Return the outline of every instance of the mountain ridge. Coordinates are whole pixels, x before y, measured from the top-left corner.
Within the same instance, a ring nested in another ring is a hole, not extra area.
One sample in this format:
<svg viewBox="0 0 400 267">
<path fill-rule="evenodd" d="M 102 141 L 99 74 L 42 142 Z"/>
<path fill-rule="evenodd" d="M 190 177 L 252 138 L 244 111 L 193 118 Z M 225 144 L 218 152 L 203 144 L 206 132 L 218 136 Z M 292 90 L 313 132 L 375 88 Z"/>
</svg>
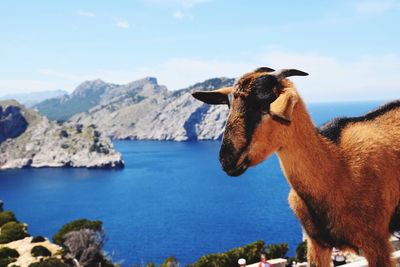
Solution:
<svg viewBox="0 0 400 267">
<path fill-rule="evenodd" d="M 146 77 L 123 85 L 109 84 L 99 79 L 92 81 L 86 81 L 80 84 L 70 96 L 61 104 L 61 100 L 53 100 L 53 106 L 58 111 L 48 110 L 40 103 L 34 107 L 51 119 L 67 120 L 85 125 L 97 125 L 102 133 L 114 139 L 151 140 L 168 140 L 179 141 L 202 140 L 215 140 L 221 138 L 228 111 L 227 106 L 212 106 L 206 105 L 196 100 L 191 96 L 191 92 L 199 90 L 212 90 L 232 85 L 235 79 L 222 77 L 209 79 L 179 90 L 173 91 L 168 90 L 166 86 L 159 85 L 155 77 Z M 74 109 L 74 103 L 85 103 L 78 109 Z M 63 117 L 55 117 L 55 113 L 61 113 Z"/>
</svg>

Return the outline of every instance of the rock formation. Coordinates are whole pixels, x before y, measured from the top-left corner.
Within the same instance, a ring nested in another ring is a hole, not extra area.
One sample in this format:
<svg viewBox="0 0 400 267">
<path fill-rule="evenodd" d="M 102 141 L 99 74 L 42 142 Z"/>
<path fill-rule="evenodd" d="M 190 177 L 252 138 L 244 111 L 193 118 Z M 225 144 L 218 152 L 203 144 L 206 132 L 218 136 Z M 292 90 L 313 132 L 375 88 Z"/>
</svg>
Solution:
<svg viewBox="0 0 400 267">
<path fill-rule="evenodd" d="M 175 91 L 170 91 L 164 86 L 158 84 L 155 78 L 149 77 L 124 85 L 107 84 L 100 80 L 84 82 L 65 100 L 55 99 L 46 101 L 69 103 L 87 103 L 92 100 L 91 105 L 87 105 L 87 110 L 76 114 L 70 118 L 71 122 L 87 125 L 97 125 L 100 132 L 114 139 L 137 139 L 186 141 L 187 140 L 212 140 L 219 139 L 222 135 L 224 126 L 228 111 L 227 106 L 212 106 L 203 104 L 192 97 L 190 93 L 195 90 L 211 90 L 233 84 L 234 79 L 222 78 L 210 79 L 187 88 Z M 49 117 L 55 116 L 43 107 L 43 103 L 35 106 L 40 112 Z M 71 110 L 65 110 L 69 105 L 59 105 L 59 113 L 66 114 L 71 114 Z M 61 116 L 55 119 L 62 119 Z"/>
<path fill-rule="evenodd" d="M 60 124 L 50 121 L 45 117 L 33 110 L 28 109 L 15 101 L 11 100 L 9 101 L 0 101 L 0 169 L 31 167 L 77 167 L 100 168 L 111 168 L 122 167 L 124 163 L 121 158 L 121 154 L 115 151 L 110 139 L 97 130 L 95 125 L 85 126 L 71 122 Z"/>
</svg>

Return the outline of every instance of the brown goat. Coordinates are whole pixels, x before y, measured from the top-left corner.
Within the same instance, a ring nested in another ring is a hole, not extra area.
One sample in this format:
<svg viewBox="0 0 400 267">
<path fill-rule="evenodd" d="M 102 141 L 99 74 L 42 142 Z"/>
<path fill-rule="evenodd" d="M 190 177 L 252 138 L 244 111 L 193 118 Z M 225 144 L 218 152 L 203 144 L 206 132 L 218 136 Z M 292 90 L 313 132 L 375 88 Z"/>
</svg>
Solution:
<svg viewBox="0 0 400 267">
<path fill-rule="evenodd" d="M 203 102 L 215 104 L 228 102 L 227 93 L 233 93 L 234 98 L 231 104 L 220 151 L 220 161 L 223 168 L 229 175 L 236 176 L 242 174 L 249 166 L 253 166 L 261 162 L 274 152 L 278 155 L 283 172 L 291 187 L 289 202 L 291 207 L 303 226 L 308 236 L 308 260 L 311 266 L 329 267 L 332 247 L 364 253 L 370 267 L 394 266 L 391 257 L 390 233 L 400 229 L 400 101 L 393 102 L 361 117 L 336 119 L 316 130 L 303 101 L 292 83 L 285 77 L 308 74 L 294 69 L 277 71 L 267 68 L 260 68 L 253 72 L 245 75 L 231 88 L 208 92 L 196 92 L 192 95 Z"/>
</svg>

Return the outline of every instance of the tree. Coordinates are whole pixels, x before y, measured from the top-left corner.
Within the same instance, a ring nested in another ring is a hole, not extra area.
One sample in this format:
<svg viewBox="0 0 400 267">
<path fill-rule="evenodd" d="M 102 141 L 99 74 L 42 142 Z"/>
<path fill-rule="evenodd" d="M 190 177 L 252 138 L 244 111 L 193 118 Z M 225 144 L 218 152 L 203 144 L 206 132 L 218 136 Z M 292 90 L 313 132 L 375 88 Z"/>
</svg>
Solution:
<svg viewBox="0 0 400 267">
<path fill-rule="evenodd" d="M 63 236 L 70 232 L 75 231 L 81 230 L 82 229 L 90 229 L 96 231 L 102 231 L 102 222 L 100 221 L 92 221 L 85 219 L 78 219 L 64 225 L 53 237 L 54 242 L 59 245 L 63 246 Z"/>
<path fill-rule="evenodd" d="M 231 250 L 224 253 L 212 254 L 203 256 L 196 262 L 189 267 L 228 267 L 237 266 L 237 261 L 241 258 L 245 258 L 249 262 L 255 262 L 259 260 L 261 253 L 265 253 L 265 246 L 264 241 L 260 240 L 242 247 L 236 248 Z"/>
<path fill-rule="evenodd" d="M 0 238 L 0 244 L 8 243 L 14 241 L 22 239 L 28 236 L 26 227 L 24 224 L 13 221 L 11 221 L 6 223 L 1 227 Z"/>
<path fill-rule="evenodd" d="M 64 239 L 63 246 L 67 249 L 66 258 L 75 259 L 83 266 L 94 266 L 98 263 L 103 261 L 103 257 L 102 250 L 104 242 L 104 235 L 103 231 L 97 231 L 90 229 L 81 229 L 81 230 L 69 232 L 62 238 Z"/>
<path fill-rule="evenodd" d="M 307 243 L 308 242 L 304 241 L 297 246 L 296 251 L 296 255 L 297 261 L 302 262 L 306 262 L 307 260 Z"/>
<path fill-rule="evenodd" d="M 268 259 L 281 258 L 285 258 L 286 254 L 288 251 L 289 250 L 288 245 L 287 243 L 283 243 L 281 244 L 275 244 L 269 245 L 267 246 L 266 255 Z"/>
</svg>

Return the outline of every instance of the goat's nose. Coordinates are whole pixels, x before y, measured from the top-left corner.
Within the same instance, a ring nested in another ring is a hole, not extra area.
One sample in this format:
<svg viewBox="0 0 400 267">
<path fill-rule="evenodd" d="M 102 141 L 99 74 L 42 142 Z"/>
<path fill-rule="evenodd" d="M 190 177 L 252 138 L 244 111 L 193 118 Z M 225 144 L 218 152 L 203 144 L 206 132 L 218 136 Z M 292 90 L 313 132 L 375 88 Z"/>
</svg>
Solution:
<svg viewBox="0 0 400 267">
<path fill-rule="evenodd" d="M 228 171 L 234 168 L 235 168 L 237 161 L 237 154 L 232 143 L 228 141 L 229 142 L 224 141 L 221 146 L 219 157 L 220 162 L 224 171 Z"/>
</svg>

